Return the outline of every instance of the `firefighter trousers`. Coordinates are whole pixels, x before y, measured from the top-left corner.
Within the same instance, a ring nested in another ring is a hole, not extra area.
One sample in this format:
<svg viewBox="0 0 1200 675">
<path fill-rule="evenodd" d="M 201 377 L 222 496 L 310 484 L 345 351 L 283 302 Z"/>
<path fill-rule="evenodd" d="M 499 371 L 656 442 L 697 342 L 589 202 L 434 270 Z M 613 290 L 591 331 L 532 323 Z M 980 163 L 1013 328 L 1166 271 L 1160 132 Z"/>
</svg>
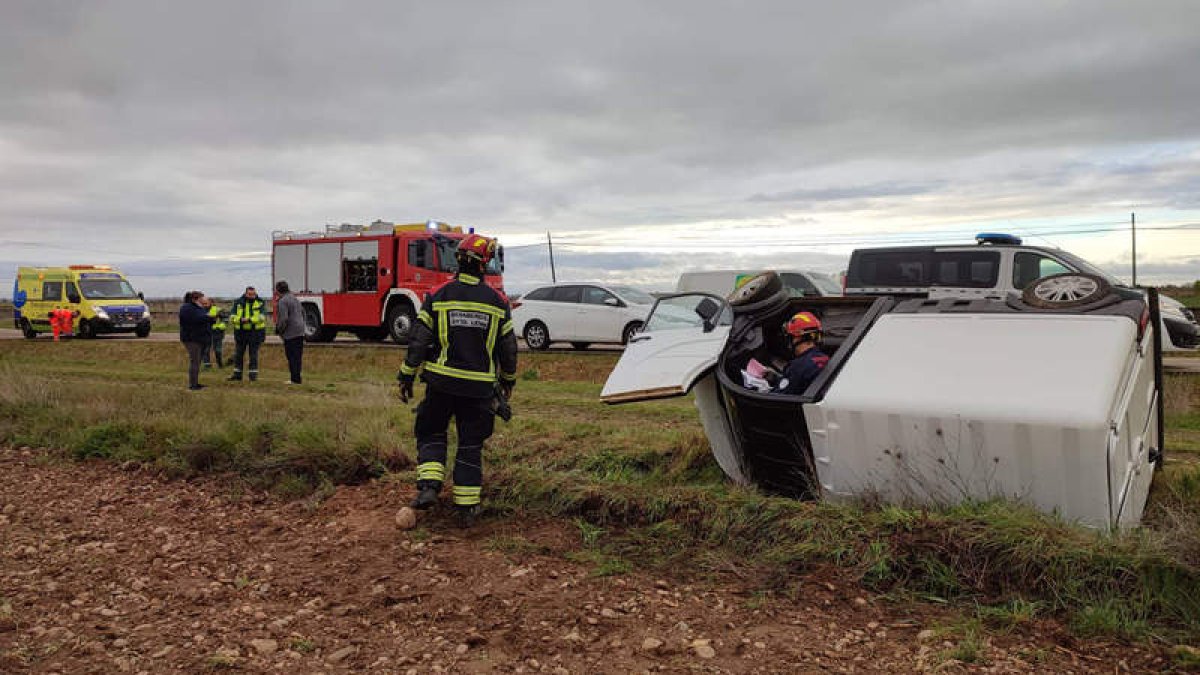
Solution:
<svg viewBox="0 0 1200 675">
<path fill-rule="evenodd" d="M 453 474 L 453 503 L 458 506 L 473 506 L 479 504 L 481 500 L 483 446 L 494 430 L 494 415 L 490 412 L 490 400 L 460 396 L 439 391 L 427 386 L 425 398 L 418 408 L 415 424 L 418 456 L 418 486 L 440 483 L 445 479 L 447 456 L 447 432 L 450 420 L 454 418 L 458 435 L 458 444 Z"/>
</svg>

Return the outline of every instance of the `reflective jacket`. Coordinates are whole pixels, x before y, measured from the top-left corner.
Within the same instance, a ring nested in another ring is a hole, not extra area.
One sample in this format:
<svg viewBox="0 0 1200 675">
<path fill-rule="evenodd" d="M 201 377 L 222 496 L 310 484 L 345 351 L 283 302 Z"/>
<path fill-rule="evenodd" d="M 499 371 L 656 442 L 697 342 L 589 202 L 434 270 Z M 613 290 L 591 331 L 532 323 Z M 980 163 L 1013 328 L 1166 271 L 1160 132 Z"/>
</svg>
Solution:
<svg viewBox="0 0 1200 675">
<path fill-rule="evenodd" d="M 517 344 L 507 299 L 476 277 L 460 273 L 456 279 L 435 290 L 424 302 L 410 335 L 408 352 L 400 373 L 400 377 L 412 377 L 424 363 L 422 378 L 430 387 L 442 392 L 473 398 L 491 398 L 498 380 L 515 381 L 517 362 Z"/>
<path fill-rule="evenodd" d="M 230 321 L 236 331 L 265 331 L 266 325 L 266 320 L 264 312 L 265 302 L 261 297 L 257 297 L 252 300 L 243 295 L 234 301 L 230 315 Z"/>
<path fill-rule="evenodd" d="M 211 327 L 212 331 L 223 332 L 226 330 L 226 326 L 225 319 L 221 318 L 221 311 L 217 305 L 213 304 L 210 308 L 208 314 L 213 319 L 213 323 Z"/>
</svg>

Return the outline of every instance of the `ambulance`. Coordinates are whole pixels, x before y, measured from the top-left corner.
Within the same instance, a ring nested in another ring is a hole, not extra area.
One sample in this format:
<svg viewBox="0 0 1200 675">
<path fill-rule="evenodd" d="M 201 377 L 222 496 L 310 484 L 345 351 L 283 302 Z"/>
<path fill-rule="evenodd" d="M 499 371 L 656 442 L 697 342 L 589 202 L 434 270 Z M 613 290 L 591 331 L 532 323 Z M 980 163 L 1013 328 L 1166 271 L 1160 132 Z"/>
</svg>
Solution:
<svg viewBox="0 0 1200 675">
<path fill-rule="evenodd" d="M 14 326 L 30 339 L 51 331 L 50 313 L 58 308 L 74 312 L 73 332 L 77 337 L 91 338 L 99 334 L 134 333 L 140 338 L 146 338 L 151 332 L 151 316 L 142 294 L 135 291 L 121 272 L 107 265 L 74 265 L 67 267 L 19 267 L 13 290 Z"/>
</svg>

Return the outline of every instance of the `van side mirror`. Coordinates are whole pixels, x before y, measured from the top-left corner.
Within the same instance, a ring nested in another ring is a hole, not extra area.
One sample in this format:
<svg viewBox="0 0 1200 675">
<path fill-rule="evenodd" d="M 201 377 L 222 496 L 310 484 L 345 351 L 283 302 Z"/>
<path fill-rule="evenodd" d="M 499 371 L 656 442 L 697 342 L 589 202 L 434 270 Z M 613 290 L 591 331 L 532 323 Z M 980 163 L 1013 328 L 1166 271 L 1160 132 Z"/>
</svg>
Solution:
<svg viewBox="0 0 1200 675">
<path fill-rule="evenodd" d="M 621 305 L 620 301 L 616 298 L 612 297 L 608 297 L 603 300 L 605 305 L 613 307 L 620 307 Z"/>
<path fill-rule="evenodd" d="M 721 305 L 712 299 L 705 297 L 696 305 L 695 312 L 703 319 L 704 332 L 711 332 L 715 326 L 715 320 L 721 310 Z"/>
<path fill-rule="evenodd" d="M 145 298 L 144 293 L 139 291 L 137 294 L 137 297 L 144 302 Z"/>
</svg>

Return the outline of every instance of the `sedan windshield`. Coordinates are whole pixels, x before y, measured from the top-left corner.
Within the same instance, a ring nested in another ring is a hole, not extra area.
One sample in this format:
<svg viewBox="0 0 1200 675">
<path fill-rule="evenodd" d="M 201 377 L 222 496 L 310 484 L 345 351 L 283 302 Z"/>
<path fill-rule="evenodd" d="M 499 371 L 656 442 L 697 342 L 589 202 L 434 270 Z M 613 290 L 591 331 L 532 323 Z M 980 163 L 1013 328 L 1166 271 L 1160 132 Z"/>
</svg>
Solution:
<svg viewBox="0 0 1200 675">
<path fill-rule="evenodd" d="M 631 304 L 649 305 L 654 303 L 654 298 L 640 289 L 628 286 L 610 286 L 609 288 L 624 300 Z"/>
<path fill-rule="evenodd" d="M 125 279 L 81 279 L 79 284 L 82 295 L 89 299 L 133 299 L 137 297 L 130 284 Z"/>
</svg>

